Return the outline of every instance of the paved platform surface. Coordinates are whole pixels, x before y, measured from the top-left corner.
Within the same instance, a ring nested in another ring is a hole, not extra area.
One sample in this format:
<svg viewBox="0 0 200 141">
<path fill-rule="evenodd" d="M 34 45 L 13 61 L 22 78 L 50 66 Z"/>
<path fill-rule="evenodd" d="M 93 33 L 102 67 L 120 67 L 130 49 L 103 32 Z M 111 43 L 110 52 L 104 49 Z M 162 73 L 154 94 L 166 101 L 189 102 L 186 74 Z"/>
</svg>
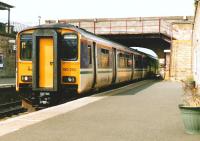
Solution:
<svg viewBox="0 0 200 141">
<path fill-rule="evenodd" d="M 0 78 L 0 84 L 15 84 L 15 78 Z"/>
<path fill-rule="evenodd" d="M 109 96 L 71 111 L 26 127 L 0 137 L 0 140 L 5 141 L 55 141 L 200 141 L 200 135 L 189 135 L 184 132 L 184 128 L 180 116 L 179 110 L 177 106 L 180 102 L 182 92 L 181 85 L 175 82 L 167 82 L 163 81 L 161 82 L 152 83 L 132 89 L 119 90 L 119 92 L 114 95 L 109 95 Z M 101 97 L 97 95 L 90 98 Z"/>
</svg>

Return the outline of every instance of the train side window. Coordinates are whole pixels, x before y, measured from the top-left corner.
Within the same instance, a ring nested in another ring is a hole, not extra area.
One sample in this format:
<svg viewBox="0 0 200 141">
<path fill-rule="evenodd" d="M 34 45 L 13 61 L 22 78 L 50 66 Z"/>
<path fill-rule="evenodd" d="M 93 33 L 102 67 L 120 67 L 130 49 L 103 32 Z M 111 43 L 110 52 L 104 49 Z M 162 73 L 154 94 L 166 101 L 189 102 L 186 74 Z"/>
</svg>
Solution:
<svg viewBox="0 0 200 141">
<path fill-rule="evenodd" d="M 119 53 L 118 56 L 118 64 L 119 68 L 125 68 L 125 54 L 121 53 Z"/>
<path fill-rule="evenodd" d="M 109 50 L 103 49 L 101 49 L 100 60 L 99 67 L 102 68 L 109 68 Z"/>
<path fill-rule="evenodd" d="M 148 66 L 147 59 L 145 56 L 143 59 L 143 68 L 147 69 Z"/>
<path fill-rule="evenodd" d="M 135 68 L 139 68 L 139 69 L 143 68 L 142 61 L 142 56 L 138 55 L 135 55 Z"/>
<path fill-rule="evenodd" d="M 140 68 L 139 56 L 137 55 L 133 56 L 136 58 L 134 58 L 135 60 L 135 68 Z"/>
<path fill-rule="evenodd" d="M 128 54 L 127 57 L 127 67 L 130 68 L 131 68 L 133 63 L 132 60 L 132 54 Z"/>
<path fill-rule="evenodd" d="M 68 61 L 73 61 L 77 60 L 78 56 L 78 36 L 75 34 L 65 34 L 64 36 L 63 34 L 62 45 L 62 49 L 61 54 L 63 55 L 61 55 L 63 60 Z"/>
<path fill-rule="evenodd" d="M 32 35 L 30 34 L 26 34 L 28 35 L 21 35 L 20 46 L 20 58 L 21 60 L 30 61 L 32 58 Z"/>
<path fill-rule="evenodd" d="M 88 56 L 89 64 L 92 64 L 92 54 L 91 47 L 92 46 L 88 45 Z"/>
</svg>

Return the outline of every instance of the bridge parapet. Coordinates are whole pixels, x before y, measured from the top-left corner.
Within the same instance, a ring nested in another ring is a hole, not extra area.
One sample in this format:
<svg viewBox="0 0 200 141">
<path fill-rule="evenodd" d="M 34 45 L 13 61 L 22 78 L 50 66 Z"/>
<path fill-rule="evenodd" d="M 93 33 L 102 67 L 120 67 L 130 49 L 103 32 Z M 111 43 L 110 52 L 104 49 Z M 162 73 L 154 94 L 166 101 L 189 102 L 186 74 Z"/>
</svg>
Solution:
<svg viewBox="0 0 200 141">
<path fill-rule="evenodd" d="M 102 35 L 107 34 L 163 34 L 171 38 L 172 36 L 172 28 L 171 23 L 163 19 L 159 18 L 129 18 L 127 19 L 100 19 L 86 20 L 88 19 L 82 20 L 60 20 L 57 22 L 62 23 L 68 23 L 77 26 L 86 30 L 93 33 Z"/>
</svg>

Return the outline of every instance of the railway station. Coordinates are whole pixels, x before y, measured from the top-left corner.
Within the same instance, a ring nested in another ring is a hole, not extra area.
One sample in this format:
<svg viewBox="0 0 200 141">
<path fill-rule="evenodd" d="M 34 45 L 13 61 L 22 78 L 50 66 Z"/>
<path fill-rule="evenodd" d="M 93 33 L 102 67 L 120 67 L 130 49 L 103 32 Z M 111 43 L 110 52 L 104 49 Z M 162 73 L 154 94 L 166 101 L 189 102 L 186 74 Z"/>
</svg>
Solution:
<svg viewBox="0 0 200 141">
<path fill-rule="evenodd" d="M 13 140 L 20 141 L 53 141 L 57 140 L 62 141 L 75 141 L 79 140 L 90 141 L 96 140 L 117 141 L 130 141 L 134 140 L 141 141 L 166 141 L 170 140 L 175 141 L 199 141 L 200 137 L 200 95 L 199 91 L 200 85 L 200 47 L 199 43 L 200 25 L 200 0 L 194 0 L 192 4 L 194 9 L 193 15 L 136 17 L 108 18 L 67 18 L 43 19 L 43 16 L 38 16 L 37 22 L 32 25 L 12 21 L 17 17 L 17 9 L 19 4 L 10 4 L 0 1 L 0 12 L 3 11 L 5 20 L 0 19 L 0 140 L 5 141 L 9 141 Z"/>
</svg>

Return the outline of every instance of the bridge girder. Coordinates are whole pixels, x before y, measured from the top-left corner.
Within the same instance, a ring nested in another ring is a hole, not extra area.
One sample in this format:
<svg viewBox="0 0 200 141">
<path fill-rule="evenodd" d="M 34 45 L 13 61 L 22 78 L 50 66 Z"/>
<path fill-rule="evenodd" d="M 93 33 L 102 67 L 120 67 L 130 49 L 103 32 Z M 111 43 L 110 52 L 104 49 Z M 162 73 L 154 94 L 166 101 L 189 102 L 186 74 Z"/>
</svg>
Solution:
<svg viewBox="0 0 200 141">
<path fill-rule="evenodd" d="M 109 34 L 111 35 L 107 34 L 108 35 L 103 34 L 105 35 L 100 35 L 111 40 L 119 43 L 126 46 L 131 47 L 142 47 L 150 49 L 154 51 L 158 56 L 158 58 L 165 58 L 164 50 L 169 49 L 170 49 L 171 44 L 171 40 L 170 37 L 166 36 L 162 34 Z"/>
</svg>

